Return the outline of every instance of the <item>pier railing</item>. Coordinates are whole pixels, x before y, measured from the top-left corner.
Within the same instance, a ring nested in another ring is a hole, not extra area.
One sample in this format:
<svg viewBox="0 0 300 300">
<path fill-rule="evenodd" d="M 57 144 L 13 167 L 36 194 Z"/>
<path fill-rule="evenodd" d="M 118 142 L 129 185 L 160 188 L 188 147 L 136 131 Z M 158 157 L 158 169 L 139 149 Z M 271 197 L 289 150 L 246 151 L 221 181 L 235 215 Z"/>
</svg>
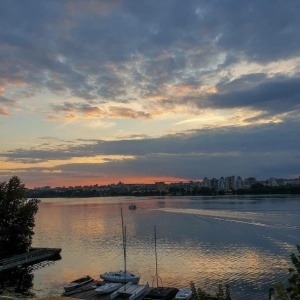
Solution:
<svg viewBox="0 0 300 300">
<path fill-rule="evenodd" d="M 33 264 L 40 261 L 49 259 L 54 256 L 60 253 L 62 249 L 58 248 L 36 248 L 24 254 L 22 254 L 13 256 L 8 258 L 2 259 L 0 259 L 0 272 L 1 272 Z"/>
</svg>

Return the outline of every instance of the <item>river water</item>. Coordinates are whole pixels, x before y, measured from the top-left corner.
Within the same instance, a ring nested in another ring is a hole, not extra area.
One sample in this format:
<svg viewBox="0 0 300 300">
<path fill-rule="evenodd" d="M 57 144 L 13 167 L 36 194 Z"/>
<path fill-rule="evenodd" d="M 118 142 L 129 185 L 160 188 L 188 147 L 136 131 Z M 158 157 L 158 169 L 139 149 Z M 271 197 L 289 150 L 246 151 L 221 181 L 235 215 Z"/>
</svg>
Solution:
<svg viewBox="0 0 300 300">
<path fill-rule="evenodd" d="M 33 240 L 33 247 L 62 247 L 61 259 L 44 267 L 30 272 L 29 297 L 41 297 L 62 294 L 64 284 L 87 274 L 98 280 L 101 273 L 123 269 L 124 264 L 122 242 L 121 209 L 122 209 L 127 241 L 127 269 L 142 276 L 140 282 L 152 284 L 155 272 L 154 224 L 157 232 L 157 251 L 158 273 L 164 286 L 170 286 L 179 288 L 188 287 L 191 281 L 206 291 L 214 293 L 218 284 L 229 284 L 233 300 L 242 299 L 268 299 L 268 289 L 278 281 L 286 282 L 289 267 L 291 267 L 290 254 L 297 251 L 295 245 L 300 243 L 300 196 L 224 196 L 220 197 L 125 197 L 103 198 L 42 199 L 36 218 L 35 234 Z M 137 204 L 137 210 L 128 210 L 129 203 Z"/>
</svg>

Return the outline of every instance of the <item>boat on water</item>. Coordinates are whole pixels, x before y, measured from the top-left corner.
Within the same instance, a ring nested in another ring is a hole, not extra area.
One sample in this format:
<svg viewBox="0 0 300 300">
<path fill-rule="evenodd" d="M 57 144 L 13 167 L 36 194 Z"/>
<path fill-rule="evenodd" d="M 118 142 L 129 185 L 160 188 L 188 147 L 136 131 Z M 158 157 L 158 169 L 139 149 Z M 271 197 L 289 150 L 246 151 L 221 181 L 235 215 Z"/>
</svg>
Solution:
<svg viewBox="0 0 300 300">
<path fill-rule="evenodd" d="M 135 284 L 136 284 L 139 282 L 140 278 L 141 277 L 130 272 L 119 271 L 117 272 L 107 272 L 103 274 L 100 274 L 100 278 L 101 278 L 106 281 L 110 282 L 121 283 L 126 283 L 131 282 Z"/>
<path fill-rule="evenodd" d="M 110 295 L 110 299 L 113 299 L 121 295 L 129 296 L 128 300 L 134 300 L 140 297 L 145 294 L 148 290 L 149 289 L 149 285 L 148 283 L 144 285 L 133 284 L 132 282 L 128 282 L 128 283 L 120 288 Z"/>
<path fill-rule="evenodd" d="M 87 276 L 80 278 L 70 282 L 70 283 L 65 286 L 64 285 L 64 290 L 67 292 L 71 291 L 88 283 L 94 281 L 94 279 L 87 275 Z"/>
<path fill-rule="evenodd" d="M 134 210 L 138 207 L 134 204 L 130 204 L 129 207 L 130 210 Z"/>
<path fill-rule="evenodd" d="M 139 276 L 127 271 L 126 266 L 126 226 L 123 225 L 123 218 L 122 209 L 121 207 L 121 211 L 122 231 L 123 251 L 124 259 L 124 271 L 121 270 L 116 272 L 107 272 L 99 275 L 101 276 L 99 277 L 106 281 L 111 282 L 117 283 L 121 283 L 125 284 L 130 282 L 134 284 L 138 283 L 140 279 L 140 276 Z"/>
<path fill-rule="evenodd" d="M 155 299 L 166 300 L 170 300 L 174 298 L 175 296 L 179 291 L 177 288 L 165 287 L 158 287 L 153 289 L 142 298 L 142 300 L 150 300 Z"/>
<path fill-rule="evenodd" d="M 183 288 L 185 289 L 180 289 L 178 293 L 175 295 L 175 299 L 180 300 L 188 300 L 192 298 L 192 290 L 189 288 Z"/>
<path fill-rule="evenodd" d="M 115 291 L 124 285 L 121 283 L 106 283 L 102 285 L 101 286 L 96 288 L 95 291 L 98 294 L 107 294 Z"/>
</svg>

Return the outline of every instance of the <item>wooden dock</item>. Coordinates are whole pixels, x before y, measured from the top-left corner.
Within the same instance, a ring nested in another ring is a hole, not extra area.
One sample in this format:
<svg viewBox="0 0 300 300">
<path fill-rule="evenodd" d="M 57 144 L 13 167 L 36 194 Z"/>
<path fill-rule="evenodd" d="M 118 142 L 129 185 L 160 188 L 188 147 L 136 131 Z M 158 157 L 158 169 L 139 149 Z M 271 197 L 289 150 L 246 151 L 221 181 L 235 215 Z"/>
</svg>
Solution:
<svg viewBox="0 0 300 300">
<path fill-rule="evenodd" d="M 50 260 L 56 256 L 61 252 L 61 248 L 35 248 L 30 251 L 26 253 L 18 255 L 15 255 L 11 257 L 3 259 L 0 259 L 0 273 L 14 270 L 15 269 L 29 266 L 46 260 Z"/>
<path fill-rule="evenodd" d="M 63 294 L 64 297 L 71 297 L 76 299 L 87 300 L 85 299 L 92 300 L 110 300 L 110 294 L 112 293 L 101 295 L 97 294 L 95 291 L 96 287 L 105 283 L 102 281 L 93 281 L 81 287 L 76 289 L 73 291 L 66 293 Z M 119 296 L 114 299 L 115 300 L 124 300 L 124 296 Z M 149 288 L 147 292 L 151 290 L 151 288 Z M 139 297 L 142 298 L 142 297 L 143 296 Z"/>
</svg>

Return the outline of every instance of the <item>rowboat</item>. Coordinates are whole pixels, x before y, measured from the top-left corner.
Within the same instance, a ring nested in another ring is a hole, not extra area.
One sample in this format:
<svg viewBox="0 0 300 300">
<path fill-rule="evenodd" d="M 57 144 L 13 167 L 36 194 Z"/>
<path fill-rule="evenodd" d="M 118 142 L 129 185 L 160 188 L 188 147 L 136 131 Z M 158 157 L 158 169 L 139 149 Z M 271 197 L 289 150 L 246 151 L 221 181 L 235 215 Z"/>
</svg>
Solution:
<svg viewBox="0 0 300 300">
<path fill-rule="evenodd" d="M 88 283 L 94 281 L 91 277 L 87 275 L 87 276 L 80 278 L 70 282 L 70 283 L 65 286 L 64 285 L 64 290 L 67 292 L 71 291 Z"/>
</svg>

